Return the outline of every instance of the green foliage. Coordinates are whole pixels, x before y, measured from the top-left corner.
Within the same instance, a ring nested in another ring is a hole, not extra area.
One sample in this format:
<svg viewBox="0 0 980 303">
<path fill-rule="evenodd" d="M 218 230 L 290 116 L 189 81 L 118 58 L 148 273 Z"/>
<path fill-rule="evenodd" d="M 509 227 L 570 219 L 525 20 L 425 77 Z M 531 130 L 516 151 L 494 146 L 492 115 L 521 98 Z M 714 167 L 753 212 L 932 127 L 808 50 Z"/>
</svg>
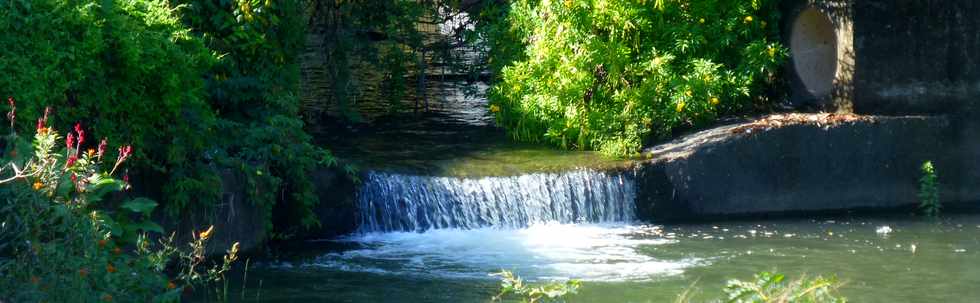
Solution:
<svg viewBox="0 0 980 303">
<path fill-rule="evenodd" d="M 216 122 L 217 146 L 211 154 L 219 163 L 238 168 L 247 176 L 251 200 L 259 207 L 265 210 L 268 228 L 272 229 L 273 218 L 280 218 L 282 229 L 314 226 L 318 223 L 311 209 L 318 201 L 308 175 L 316 166 L 331 163 L 333 158 L 328 152 L 313 145 L 310 137 L 303 129 L 303 123 L 299 116 L 299 76 L 298 53 L 303 47 L 305 18 L 301 0 L 270 1 L 248 0 L 227 1 L 173 0 L 184 7 L 181 11 L 185 21 L 204 41 L 205 45 L 218 55 L 218 60 L 207 74 L 206 81 L 209 102 L 219 114 Z M 180 194 L 189 192 L 177 184 L 170 191 L 180 205 L 189 203 L 193 196 Z"/>
<path fill-rule="evenodd" d="M 562 283 L 552 283 L 536 286 L 527 284 L 519 277 L 508 271 L 504 270 L 491 275 L 499 276 L 501 280 L 500 291 L 492 300 L 498 301 L 508 297 L 514 297 L 526 303 L 547 302 L 564 302 L 567 296 L 576 294 L 581 285 L 580 281 L 576 280 L 569 280 Z"/>
<path fill-rule="evenodd" d="M 178 250 L 173 244 L 173 235 L 156 245 L 150 243 L 147 233 L 159 233 L 163 230 L 149 219 L 156 202 L 139 197 L 119 204 L 103 197 L 112 194 L 125 194 L 129 187 L 128 181 L 113 178 L 113 174 L 128 157 L 131 149 L 124 147 L 112 166 L 102 165 L 106 156 L 104 143 L 97 150 L 81 151 L 81 144 L 85 132 L 79 127 L 65 138 L 65 148 L 60 147 L 61 138 L 53 129 L 45 127 L 43 118 L 39 123 L 33 142 L 26 142 L 14 133 L 8 136 L 3 152 L 3 165 L 0 169 L 0 302 L 178 302 L 185 289 L 217 284 L 237 258 L 238 243 L 234 245 L 220 265 L 205 266 L 203 252 L 208 235 L 196 234 L 189 252 Z M 181 273 L 172 279 L 166 275 L 167 268 L 175 268 Z"/>
<path fill-rule="evenodd" d="M 214 114 L 204 99 L 203 75 L 215 59 L 199 39 L 190 34 L 166 0 L 133 1 L 59 0 L 15 0 L 2 2 L 0 12 L 0 45 L 4 45 L 4 52 L 0 56 L 0 94 L 21 100 L 20 115 L 31 119 L 22 120 L 18 125 L 21 131 L 32 129 L 32 119 L 39 117 L 47 106 L 59 109 L 51 114 L 51 125 L 64 126 L 84 119 L 88 121 L 94 138 L 106 137 L 111 142 L 127 142 L 137 147 L 134 158 L 139 169 L 155 171 L 168 177 L 162 184 L 179 184 L 187 179 L 201 180 L 188 172 L 204 167 L 200 156 L 210 144 L 207 139 L 214 124 Z M 203 195 L 217 187 L 212 183 L 195 188 L 187 195 L 212 198 L 216 195 Z"/>
<path fill-rule="evenodd" d="M 274 1 L 118 0 L 14 0 L 0 3 L 0 44 L 5 45 L 0 57 L 0 94 L 24 101 L 19 114 L 31 118 L 39 117 L 46 105 L 60 109 L 51 116 L 51 124 L 61 127 L 83 119 L 89 119 L 94 137 L 107 137 L 110 142 L 128 142 L 137 147 L 134 156 L 137 174 L 162 179 L 149 192 L 161 192 L 163 205 L 171 216 L 212 206 L 220 197 L 221 182 L 215 165 L 238 168 L 248 176 L 251 199 L 264 212 L 270 229 L 273 217 L 282 215 L 291 229 L 295 222 L 306 228 L 317 224 L 310 208 L 318 202 L 307 174 L 316 166 L 332 162 L 331 154 L 313 145 L 299 118 L 297 51 L 302 50 L 305 19 L 300 0 Z M 29 130 L 33 124 L 20 122 L 16 129 Z"/>
<path fill-rule="evenodd" d="M 776 1 L 707 0 L 689 1 L 667 0 L 618 0 L 584 1 L 518 0 L 511 2 L 509 9 L 492 8 L 484 13 L 488 21 L 481 31 L 491 49 L 490 65 L 496 77 L 489 95 L 498 123 L 508 129 L 512 137 L 520 141 L 545 142 L 569 149 L 597 149 L 612 155 L 629 155 L 637 152 L 646 138 L 668 136 L 675 128 L 701 126 L 716 120 L 720 115 L 729 114 L 769 102 L 761 94 L 772 81 L 787 52 L 777 41 L 779 15 Z"/>
<path fill-rule="evenodd" d="M 934 167 L 931 161 L 926 161 L 921 167 L 922 176 L 919 180 L 919 190 L 918 197 L 920 201 L 919 209 L 927 216 L 934 217 L 940 213 L 942 206 L 939 199 L 939 185 L 937 175 Z"/>
<path fill-rule="evenodd" d="M 733 303 L 845 303 L 846 299 L 835 294 L 839 284 L 835 278 L 828 279 L 820 277 L 813 279 L 802 278 L 791 282 L 787 282 L 784 275 L 764 272 L 755 275 L 753 281 L 729 280 L 724 290 L 727 298 L 722 302 Z"/>
<path fill-rule="evenodd" d="M 843 303 L 847 302 L 846 298 L 840 297 L 836 291 L 840 284 L 836 279 L 819 277 L 812 279 L 801 278 L 790 282 L 785 281 L 785 275 L 766 272 L 762 272 L 755 275 L 752 281 L 744 281 L 733 279 L 728 281 L 724 289 L 725 297 L 709 302 L 742 303 Z M 532 286 L 527 284 L 519 277 L 508 271 L 491 274 L 500 277 L 501 281 L 499 294 L 493 297 L 494 302 L 510 297 L 518 299 L 524 302 L 564 302 L 570 296 L 575 294 L 582 285 L 578 280 L 570 280 L 563 283 L 552 283 L 540 286 Z M 678 296 L 675 302 L 680 303 L 692 302 L 690 288 Z"/>
</svg>

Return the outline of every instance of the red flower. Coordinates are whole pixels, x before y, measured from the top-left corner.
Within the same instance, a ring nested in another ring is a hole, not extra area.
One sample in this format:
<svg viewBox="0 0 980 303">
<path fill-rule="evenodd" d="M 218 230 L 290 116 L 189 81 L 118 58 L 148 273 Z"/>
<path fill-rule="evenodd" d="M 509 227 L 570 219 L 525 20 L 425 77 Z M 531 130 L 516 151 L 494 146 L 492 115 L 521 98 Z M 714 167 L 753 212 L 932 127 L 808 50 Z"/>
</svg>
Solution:
<svg viewBox="0 0 980 303">
<path fill-rule="evenodd" d="M 105 138 L 103 138 L 100 143 L 98 147 L 98 151 L 97 154 L 99 159 L 101 159 L 104 154 L 105 151 L 107 146 L 107 139 Z"/>
<path fill-rule="evenodd" d="M 8 96 L 8 103 L 11 108 L 15 107 L 15 101 L 13 97 L 12 96 Z"/>
<path fill-rule="evenodd" d="M 80 123 L 76 123 L 74 128 L 76 133 L 77 133 L 77 143 L 79 147 L 81 146 L 84 141 L 85 137 L 85 133 L 83 129 L 82 128 Z"/>
<path fill-rule="evenodd" d="M 70 177 L 70 178 L 72 182 L 73 183 L 77 184 L 78 180 L 77 175 L 73 173 Z"/>
<path fill-rule="evenodd" d="M 48 119 L 51 109 L 50 107 L 46 107 L 45 110 L 43 117 L 38 120 L 37 125 L 37 130 L 39 131 L 45 128 L 46 127 L 46 123 Z"/>
<path fill-rule="evenodd" d="M 66 145 L 69 150 L 72 149 L 75 144 L 74 145 L 74 140 L 75 138 L 73 133 L 68 133 L 67 137 L 66 138 Z"/>
<path fill-rule="evenodd" d="M 70 155 L 67 161 L 66 166 L 66 167 L 70 167 L 74 165 L 78 159 L 77 156 L 73 155 L 71 157 Z"/>
<path fill-rule="evenodd" d="M 119 155 L 118 162 L 122 162 L 126 160 L 131 155 L 132 151 L 132 147 L 128 145 L 119 148 Z"/>
</svg>

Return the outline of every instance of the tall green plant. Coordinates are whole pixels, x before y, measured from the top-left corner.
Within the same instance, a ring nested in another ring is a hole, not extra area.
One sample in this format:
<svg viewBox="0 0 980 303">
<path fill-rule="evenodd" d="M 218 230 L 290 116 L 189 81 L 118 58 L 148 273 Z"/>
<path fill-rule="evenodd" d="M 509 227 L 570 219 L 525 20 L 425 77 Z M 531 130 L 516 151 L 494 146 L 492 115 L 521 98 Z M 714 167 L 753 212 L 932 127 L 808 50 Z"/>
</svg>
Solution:
<svg viewBox="0 0 980 303">
<path fill-rule="evenodd" d="M 539 0 L 516 0 L 504 11 L 494 8 L 495 21 L 491 19 L 484 35 L 492 47 L 490 62 L 496 78 L 490 97 L 498 123 L 507 128 L 512 137 L 520 141 L 545 142 L 569 149 L 597 149 L 611 155 L 629 155 L 637 152 L 647 138 L 668 136 L 675 128 L 705 125 L 724 115 L 767 103 L 764 91 L 773 82 L 777 69 L 788 53 L 777 41 L 779 12 L 776 1 L 707 0 L 689 1 L 667 0 L 647 1 L 641 0 L 565 1 Z"/>
<path fill-rule="evenodd" d="M 927 216 L 934 217 L 940 213 L 942 206 L 939 199 L 939 185 L 936 171 L 931 161 L 925 161 L 920 168 L 922 176 L 919 180 L 919 190 L 918 197 L 920 201 L 919 210 Z"/>
</svg>

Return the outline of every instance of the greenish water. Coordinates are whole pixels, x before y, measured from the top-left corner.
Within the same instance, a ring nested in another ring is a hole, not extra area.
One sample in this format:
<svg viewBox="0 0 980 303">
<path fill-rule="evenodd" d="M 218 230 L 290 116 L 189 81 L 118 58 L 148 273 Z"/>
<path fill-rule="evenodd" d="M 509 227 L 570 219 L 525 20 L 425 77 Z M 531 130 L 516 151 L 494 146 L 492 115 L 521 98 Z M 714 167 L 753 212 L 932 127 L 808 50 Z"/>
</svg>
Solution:
<svg viewBox="0 0 980 303">
<path fill-rule="evenodd" d="M 312 242 L 294 257 L 276 261 L 261 262 L 250 270 L 245 301 L 284 302 L 485 302 L 495 293 L 497 281 L 486 273 L 502 268 L 512 270 L 526 278 L 537 281 L 576 278 L 585 280 L 583 289 L 570 302 L 671 302 L 677 294 L 694 285 L 699 299 L 716 298 L 727 278 L 750 278 L 755 271 L 774 270 L 793 276 L 834 275 L 846 283 L 840 291 L 853 302 L 978 302 L 980 296 L 980 215 L 958 215 L 935 220 L 906 216 L 870 218 L 802 219 L 689 225 L 595 224 L 541 224 L 522 229 L 433 230 L 422 233 L 386 233 L 366 234 L 339 240 Z M 892 230 L 888 233 L 878 232 L 886 226 Z"/>
</svg>

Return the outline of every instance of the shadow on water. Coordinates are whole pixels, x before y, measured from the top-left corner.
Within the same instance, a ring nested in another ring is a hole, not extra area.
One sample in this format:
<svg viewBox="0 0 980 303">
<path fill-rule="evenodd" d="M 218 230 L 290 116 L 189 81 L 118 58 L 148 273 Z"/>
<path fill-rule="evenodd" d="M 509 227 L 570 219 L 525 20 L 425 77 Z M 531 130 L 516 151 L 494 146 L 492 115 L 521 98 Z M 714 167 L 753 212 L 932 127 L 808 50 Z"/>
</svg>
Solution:
<svg viewBox="0 0 980 303">
<path fill-rule="evenodd" d="M 405 100 L 399 110 L 393 111 L 386 107 L 366 101 L 358 107 L 368 123 L 330 127 L 315 134 L 319 144 L 327 146 L 339 157 L 355 164 L 364 170 L 380 170 L 411 174 L 451 176 L 464 177 L 517 175 L 526 173 L 558 171 L 581 167 L 598 168 L 610 168 L 625 167 L 630 161 L 611 159 L 590 151 L 563 151 L 545 145 L 513 142 L 503 129 L 494 126 L 493 117 L 488 110 L 487 99 L 482 95 L 487 85 L 480 83 L 454 82 L 431 82 L 429 108 L 415 110 L 413 100 Z M 467 86 L 476 86 L 476 94 L 466 94 Z"/>
</svg>

